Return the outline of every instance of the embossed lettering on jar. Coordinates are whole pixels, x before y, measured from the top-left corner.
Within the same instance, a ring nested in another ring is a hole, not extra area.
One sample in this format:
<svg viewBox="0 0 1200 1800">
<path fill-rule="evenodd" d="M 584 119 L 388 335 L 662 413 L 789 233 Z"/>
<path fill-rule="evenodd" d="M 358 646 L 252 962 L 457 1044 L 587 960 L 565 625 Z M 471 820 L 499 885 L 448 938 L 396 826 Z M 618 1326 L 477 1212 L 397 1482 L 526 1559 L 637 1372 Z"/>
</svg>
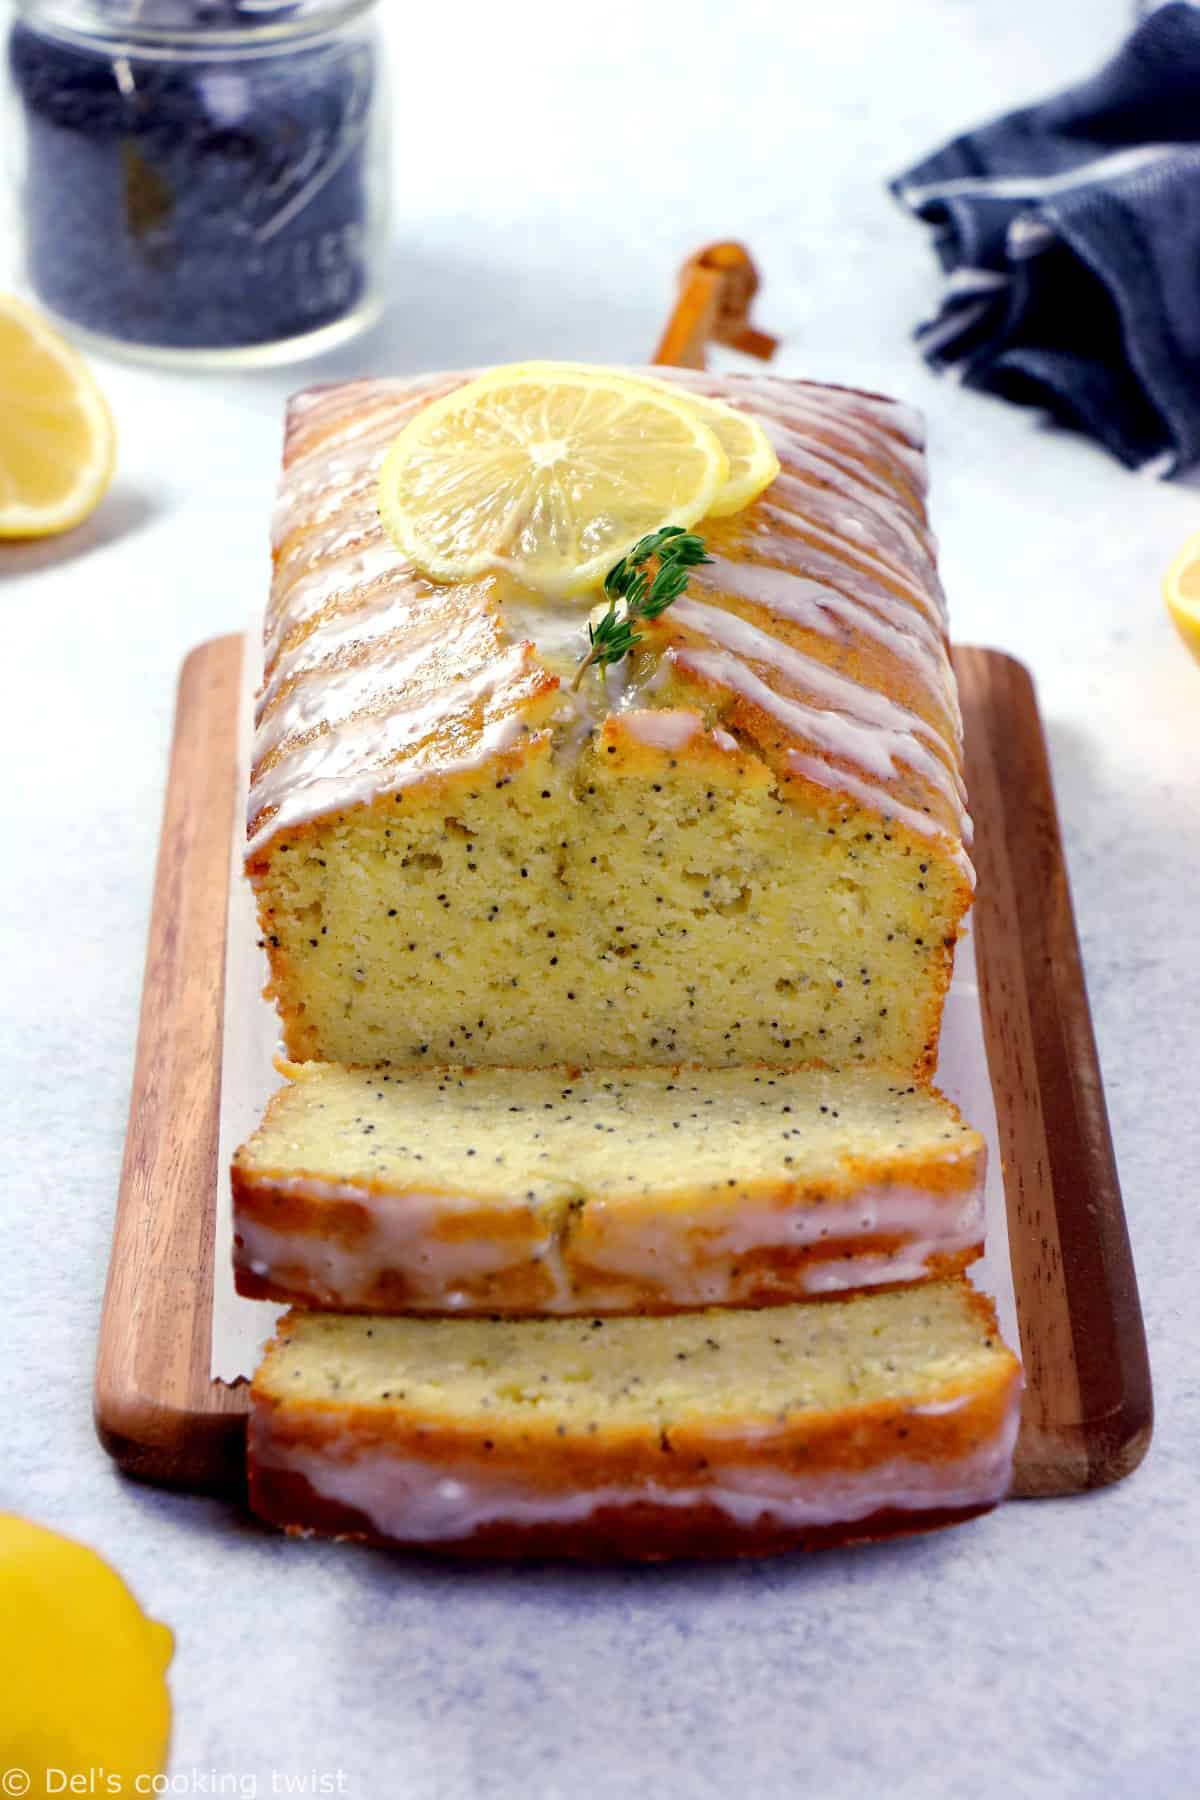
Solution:
<svg viewBox="0 0 1200 1800">
<path fill-rule="evenodd" d="M 281 360 L 317 352 L 353 334 L 377 316 L 386 186 L 383 159 L 386 92 L 371 0 L 19 0 L 7 52 L 20 125 L 20 212 L 28 279 L 40 302 L 85 340 L 167 361 L 235 363 Z"/>
</svg>

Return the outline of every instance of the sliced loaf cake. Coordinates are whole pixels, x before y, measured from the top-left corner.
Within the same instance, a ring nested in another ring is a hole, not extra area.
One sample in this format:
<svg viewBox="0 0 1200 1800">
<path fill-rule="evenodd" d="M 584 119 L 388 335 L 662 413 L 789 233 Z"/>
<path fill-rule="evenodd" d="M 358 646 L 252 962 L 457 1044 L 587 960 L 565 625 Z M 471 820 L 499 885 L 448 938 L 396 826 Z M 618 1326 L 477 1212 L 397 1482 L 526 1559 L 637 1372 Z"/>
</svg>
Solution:
<svg viewBox="0 0 1200 1800">
<path fill-rule="evenodd" d="M 289 1055 L 357 1064 L 504 1066 L 795 1063 L 892 1066 L 907 1078 L 931 1072 L 957 932 L 971 895 L 959 716 L 932 538 L 926 523 L 919 421 L 881 397 L 776 377 L 673 376 L 753 417 L 773 441 L 782 470 L 752 505 L 700 525 L 710 557 L 672 608 L 649 622 L 612 681 L 575 682 L 596 594 L 561 600 L 498 574 L 445 584 L 424 577 L 389 538 L 378 513 L 376 481 L 389 444 L 418 413 L 466 377 L 356 382 L 299 396 L 289 413 L 250 795 L 248 863 Z"/>
<path fill-rule="evenodd" d="M 1019 1407 L 1020 1367 L 998 1339 L 992 1305 L 961 1279 L 818 1305 L 647 1318 L 490 1321 L 344 1317 L 300 1311 L 287 1315 L 253 1383 L 249 1444 L 250 1496 L 259 1515 L 288 1529 L 485 1555 L 639 1559 L 762 1552 L 902 1533 L 962 1520 L 995 1504 L 1008 1491 Z"/>
<path fill-rule="evenodd" d="M 982 1251 L 984 1142 L 941 1095 L 883 1072 L 646 1069 L 612 1074 L 498 1070 L 387 1071 L 298 1064 L 233 1166 L 236 1277 L 240 1293 L 345 1311 L 569 1314 L 765 1304 L 928 1278 L 960 1269 Z"/>
</svg>

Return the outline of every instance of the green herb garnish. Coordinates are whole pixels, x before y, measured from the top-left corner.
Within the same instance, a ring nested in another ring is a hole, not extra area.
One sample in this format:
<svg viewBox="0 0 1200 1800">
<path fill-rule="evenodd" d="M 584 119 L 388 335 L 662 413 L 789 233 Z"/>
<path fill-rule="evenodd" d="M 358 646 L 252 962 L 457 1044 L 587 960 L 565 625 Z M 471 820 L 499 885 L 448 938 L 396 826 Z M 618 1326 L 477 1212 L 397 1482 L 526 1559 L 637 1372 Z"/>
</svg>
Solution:
<svg viewBox="0 0 1200 1800">
<path fill-rule="evenodd" d="M 571 688 L 577 690 L 588 667 L 603 668 L 620 662 L 641 640 L 642 634 L 635 629 L 637 622 L 657 618 L 687 589 L 690 568 L 711 562 L 703 539 L 679 526 L 667 526 L 641 539 L 607 574 L 603 589 L 609 600 L 608 610 L 595 625 L 588 624 L 590 649 L 578 668 Z M 645 564 L 657 557 L 657 568 L 652 577 Z"/>
</svg>

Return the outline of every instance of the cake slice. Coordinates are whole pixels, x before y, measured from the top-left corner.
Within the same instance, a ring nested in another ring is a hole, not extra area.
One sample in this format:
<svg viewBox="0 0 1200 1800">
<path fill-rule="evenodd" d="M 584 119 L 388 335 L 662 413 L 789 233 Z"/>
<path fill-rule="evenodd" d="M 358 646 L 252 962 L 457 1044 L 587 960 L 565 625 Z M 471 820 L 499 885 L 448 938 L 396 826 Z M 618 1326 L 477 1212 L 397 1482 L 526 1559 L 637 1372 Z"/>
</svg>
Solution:
<svg viewBox="0 0 1200 1800">
<path fill-rule="evenodd" d="M 960 1271 L 982 1249 L 984 1143 L 943 1096 L 884 1072 L 644 1069 L 613 1074 L 499 1070 L 388 1071 L 299 1064 L 233 1165 L 235 1268 L 239 1293 L 339 1310 L 562 1314 L 770 1304 Z"/>
<path fill-rule="evenodd" d="M 1019 1411 L 1020 1366 L 999 1339 L 991 1303 L 960 1279 L 825 1304 L 644 1318 L 493 1321 L 344 1317 L 299 1311 L 286 1316 L 253 1382 L 249 1442 L 250 1504 L 260 1516 L 286 1529 L 483 1555 L 631 1559 L 756 1553 L 903 1533 L 962 1520 L 989 1508 L 1008 1492 Z"/>
</svg>

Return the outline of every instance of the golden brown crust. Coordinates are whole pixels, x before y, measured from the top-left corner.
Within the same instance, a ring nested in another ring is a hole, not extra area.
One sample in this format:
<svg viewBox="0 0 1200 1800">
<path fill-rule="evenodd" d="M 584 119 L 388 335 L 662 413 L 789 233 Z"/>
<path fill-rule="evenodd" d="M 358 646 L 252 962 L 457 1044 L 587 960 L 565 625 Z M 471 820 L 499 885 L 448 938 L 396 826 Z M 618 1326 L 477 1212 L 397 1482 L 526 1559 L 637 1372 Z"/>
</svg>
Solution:
<svg viewBox="0 0 1200 1800">
<path fill-rule="evenodd" d="M 268 1276 L 237 1262 L 234 1287 L 241 1297 L 286 1305 L 361 1315 L 401 1314 L 434 1318 L 444 1316 L 451 1308 L 424 1300 L 399 1270 L 381 1272 L 364 1295 L 351 1301 L 328 1285 L 298 1256 L 296 1262 L 275 1264 Z M 746 1256 L 737 1289 L 706 1304 L 752 1309 L 803 1302 L 816 1305 L 836 1302 L 869 1288 L 852 1281 L 834 1291 L 811 1293 L 800 1283 L 800 1272 L 829 1258 L 822 1253 L 768 1248 Z M 556 1292 L 544 1269 L 532 1263 L 460 1287 L 467 1303 L 453 1307 L 454 1317 L 539 1317 L 563 1311 L 550 1305 Z M 579 1294 L 575 1312 L 598 1316 L 666 1316 L 695 1309 L 692 1302 L 673 1301 L 657 1286 L 612 1277 L 599 1270 Z M 962 1274 L 983 1254 L 981 1245 L 950 1254 L 930 1252 L 916 1281 L 936 1281 Z M 913 1276 L 890 1281 L 872 1280 L 868 1291 L 880 1294 L 913 1285 Z M 899 1240 L 873 1239 L 871 1251 L 887 1257 L 899 1248 Z M 862 1239 L 841 1240 L 829 1254 L 862 1252 Z"/>
<path fill-rule="evenodd" d="M 545 1313 L 672 1313 L 704 1304 L 751 1308 L 823 1297 L 823 1283 L 811 1280 L 823 1265 L 860 1263 L 861 1281 L 845 1267 L 837 1293 L 935 1279 L 963 1270 L 982 1253 L 982 1213 L 978 1241 L 948 1250 L 930 1238 L 920 1271 L 912 1270 L 913 1233 L 888 1222 L 889 1200 L 915 1194 L 951 1210 L 982 1189 L 986 1151 L 979 1136 L 954 1142 L 954 1156 L 940 1159 L 920 1151 L 843 1157 L 841 1169 L 817 1179 L 744 1178 L 738 1182 L 738 1213 L 758 1222 L 733 1243 L 723 1194 L 682 1180 L 670 1193 L 616 1193 L 548 1206 L 524 1203 L 508 1192 L 439 1194 L 434 1180 L 419 1192 L 374 1176 L 332 1177 L 325 1169 L 274 1168 L 252 1158 L 252 1144 L 237 1151 L 232 1168 L 235 1282 L 240 1295 L 338 1311 L 530 1315 Z M 385 1255 L 372 1240 L 404 1208 L 419 1209 L 421 1271 L 405 1265 L 406 1243 Z M 877 1210 L 875 1228 L 838 1228 L 836 1209 L 870 1194 Z M 484 1272 L 467 1272 L 453 1259 L 455 1245 L 487 1246 L 495 1265 Z M 826 1234 L 810 1242 L 796 1242 L 793 1221 L 807 1214 Z M 893 1282 L 877 1267 L 879 1260 L 907 1258 Z M 281 1115 L 286 1089 L 269 1103 L 264 1128 Z M 646 1232 L 654 1234 L 654 1254 L 646 1256 L 640 1242 Z M 345 1284 L 325 1273 L 331 1267 L 349 1269 Z M 439 1288 L 435 1278 L 439 1251 L 447 1269 Z"/>
<path fill-rule="evenodd" d="M 791 1552 L 811 1552 L 914 1536 L 964 1523 L 993 1509 L 995 1503 L 920 1511 L 885 1507 L 863 1519 L 829 1526 L 790 1527 L 768 1522 L 734 1527 L 725 1513 L 711 1505 L 682 1508 L 644 1502 L 598 1508 L 585 1525 L 523 1525 L 514 1521 L 492 1523 L 459 1540 L 402 1545 L 409 1553 L 472 1562 L 563 1562 L 585 1565 L 750 1559 Z M 259 1517 L 282 1528 L 289 1536 L 320 1536 L 387 1549 L 397 1548 L 396 1540 L 381 1534 L 360 1511 L 317 1494 L 305 1477 L 291 1471 L 263 1469 L 251 1464 L 252 1508 Z"/>
<path fill-rule="evenodd" d="M 324 1196 L 294 1190 L 292 1176 L 248 1173 L 235 1162 L 232 1169 L 235 1286 L 242 1297 L 353 1312 L 405 1313 L 439 1311 L 422 1300 L 423 1287 L 412 1272 L 396 1262 L 379 1271 L 368 1292 L 352 1302 L 328 1284 L 311 1265 L 312 1253 L 326 1243 L 351 1252 L 371 1236 L 375 1223 L 374 1198 L 389 1191 L 380 1184 L 364 1184 L 362 1197 Z M 493 1250 L 506 1249 L 512 1258 L 508 1266 L 472 1276 L 460 1275 L 452 1285 L 463 1298 L 453 1309 L 457 1313 L 536 1315 L 546 1311 L 555 1294 L 555 1282 L 542 1257 L 547 1235 L 546 1224 L 532 1208 L 494 1206 L 481 1197 L 478 1210 L 457 1209 L 435 1222 L 426 1245 L 487 1242 Z M 293 1243 L 294 1259 L 273 1261 L 268 1271 L 256 1269 L 245 1251 L 245 1233 L 258 1224 Z M 440 1310 L 450 1310 L 448 1299 Z"/>
<path fill-rule="evenodd" d="M 756 664 L 758 674 L 779 697 L 824 707 L 821 670 L 851 677 L 869 691 L 889 696 L 926 724 L 946 769 L 958 769 L 962 751 L 933 550 L 925 519 L 921 446 L 911 420 L 889 402 L 856 391 L 768 377 L 688 376 L 682 382 L 745 408 L 780 429 L 781 475 L 755 503 L 730 520 L 705 521 L 705 530 L 719 562 L 806 576 L 824 585 L 836 608 L 849 606 L 866 629 L 786 617 L 721 582 L 720 572 L 699 572 L 696 583 L 732 618 L 765 631 L 793 656 L 788 667 Z M 445 588 L 418 576 L 399 559 L 384 575 L 347 571 L 316 609 L 294 606 L 294 584 L 353 552 L 369 557 L 389 548 L 374 502 L 378 465 L 391 437 L 425 405 L 469 379 L 466 373 L 408 382 L 361 381 L 299 395 L 288 410 L 265 676 L 277 675 L 280 657 L 368 606 L 380 581 L 394 590 L 395 642 L 434 623 L 429 658 L 406 672 L 402 692 L 380 685 L 367 707 L 384 717 L 397 702 L 445 684 L 445 674 L 496 665 L 505 651 L 495 578 Z M 790 749 L 814 751 L 834 771 L 855 766 L 690 666 L 682 678 L 716 698 L 721 716 L 778 771 Z M 263 717 L 276 719 L 292 690 L 377 661 L 388 640 L 347 648 L 271 687 Z M 481 739 L 486 723 L 522 710 L 560 685 L 557 675 L 526 693 L 523 672 L 502 680 L 491 699 L 458 725 L 455 736 Z M 942 792 L 915 767 L 879 783 L 879 792 L 933 816 L 955 840 L 959 829 Z M 706 639 L 674 609 L 654 623 L 647 639 L 659 655 L 695 647 Z M 431 753 L 410 746 L 398 760 L 424 779 L 435 776 L 436 740 Z M 281 740 L 288 754 L 322 732 L 303 721 Z M 282 755 L 279 745 L 256 757 L 256 774 L 272 767 Z M 252 831 L 270 820 L 270 807 L 253 814 Z M 807 665 L 818 680 L 814 688 L 795 673 Z M 843 527 L 847 508 L 856 522 L 853 533 Z"/>
<path fill-rule="evenodd" d="M 948 1383 L 930 1400 L 888 1399 L 832 1411 L 798 1410 L 780 1418 L 746 1417 L 741 1430 L 686 1418 L 668 1427 L 646 1422 L 605 1423 L 567 1433 L 548 1413 L 496 1409 L 471 1420 L 419 1410 L 398 1399 L 370 1404 L 298 1399 L 274 1382 L 274 1353 L 270 1351 L 252 1386 L 249 1460 L 251 1505 L 258 1514 L 285 1528 L 395 1542 L 429 1540 L 429 1530 L 402 1528 L 384 1531 L 343 1493 L 315 1492 L 311 1472 L 351 1469 L 384 1470 L 387 1503 L 411 1493 L 415 1470 L 440 1492 L 471 1495 L 460 1532 L 440 1521 L 432 1547 L 481 1555 L 655 1558 L 668 1556 L 751 1554 L 918 1528 L 942 1520 L 936 1499 L 908 1510 L 895 1504 L 895 1467 L 945 1474 L 946 1514 L 966 1517 L 998 1500 L 994 1471 L 980 1476 L 980 1456 L 1005 1463 L 1019 1401 L 1020 1371 L 1016 1359 L 996 1343 L 994 1357 L 972 1377 Z M 863 1520 L 832 1516 L 800 1526 L 786 1519 L 790 1483 L 796 1496 L 819 1493 L 821 1481 L 877 1477 L 879 1502 Z M 775 1503 L 742 1520 L 720 1505 L 721 1484 L 757 1470 L 772 1478 Z M 991 1300 L 964 1287 L 970 1309 L 991 1342 L 997 1329 Z M 277 1344 L 284 1344 L 297 1325 L 293 1314 L 280 1322 Z M 576 1505 L 581 1495 L 599 1496 L 591 1514 Z M 555 1520 L 555 1502 L 568 1502 L 571 1518 Z M 491 1517 L 478 1502 L 494 1493 Z"/>
<path fill-rule="evenodd" d="M 964 1282 L 963 1298 L 997 1353 L 977 1382 L 947 1383 L 935 1410 L 918 1410 L 906 1399 L 883 1399 L 848 1410 L 789 1412 L 785 1418 L 747 1416 L 743 1434 L 685 1421 L 666 1432 L 650 1424 L 628 1423 L 565 1435 L 549 1412 L 492 1413 L 475 1421 L 429 1415 L 394 1398 L 374 1403 L 304 1400 L 274 1389 L 273 1353 L 302 1325 L 303 1313 L 288 1313 L 277 1323 L 275 1339 L 254 1378 L 250 1392 L 260 1435 L 265 1425 L 276 1441 L 323 1448 L 343 1438 L 359 1445 L 431 1460 L 463 1475 L 526 1472 L 540 1491 L 569 1493 L 614 1479 L 655 1479 L 684 1488 L 708 1470 L 752 1464 L 822 1473 L 864 1470 L 885 1461 L 899 1450 L 916 1463 L 953 1463 L 1000 1432 L 1020 1380 L 1020 1365 L 1000 1342 L 994 1302 Z"/>
</svg>

